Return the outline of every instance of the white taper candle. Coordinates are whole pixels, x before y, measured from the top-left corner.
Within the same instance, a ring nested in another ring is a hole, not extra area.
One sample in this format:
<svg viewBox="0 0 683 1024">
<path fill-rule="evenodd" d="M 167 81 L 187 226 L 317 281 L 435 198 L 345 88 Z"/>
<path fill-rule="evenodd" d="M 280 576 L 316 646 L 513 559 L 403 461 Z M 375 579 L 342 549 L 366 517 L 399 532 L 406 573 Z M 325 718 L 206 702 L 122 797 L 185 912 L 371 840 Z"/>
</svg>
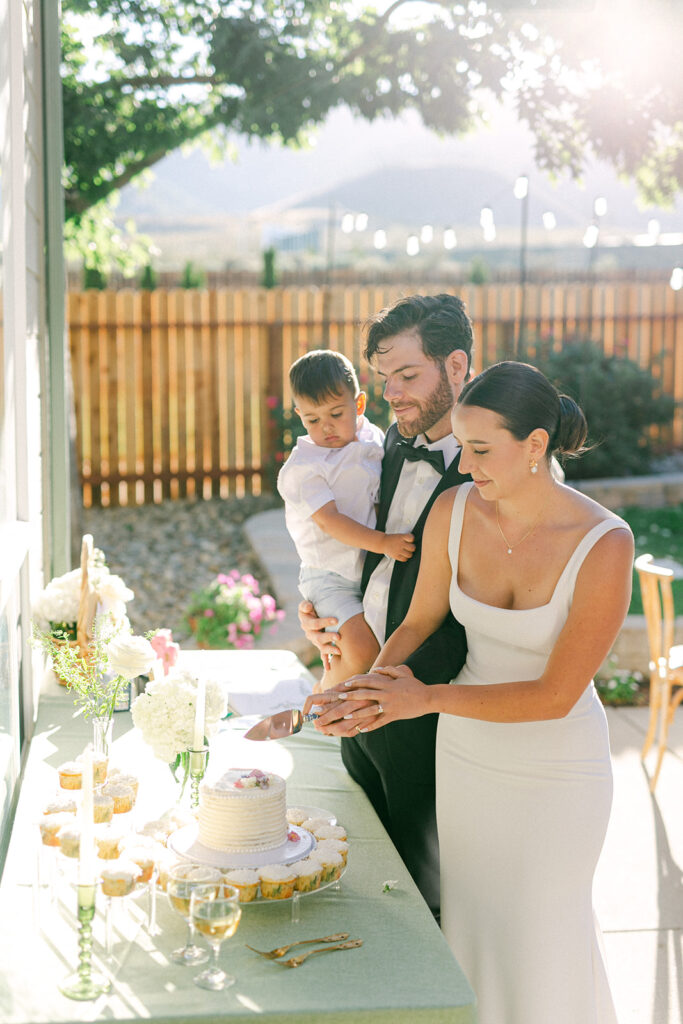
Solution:
<svg viewBox="0 0 683 1024">
<path fill-rule="evenodd" d="M 193 749 L 198 750 L 202 748 L 204 744 L 205 726 L 205 712 L 206 682 L 204 678 L 200 677 L 198 681 L 196 700 L 194 728 Z"/>
<path fill-rule="evenodd" d="M 93 787 L 93 768 L 92 751 L 89 746 L 83 754 L 81 816 L 81 825 L 79 851 L 78 885 L 94 885 L 96 881 L 96 860 L 94 834 Z"/>
</svg>

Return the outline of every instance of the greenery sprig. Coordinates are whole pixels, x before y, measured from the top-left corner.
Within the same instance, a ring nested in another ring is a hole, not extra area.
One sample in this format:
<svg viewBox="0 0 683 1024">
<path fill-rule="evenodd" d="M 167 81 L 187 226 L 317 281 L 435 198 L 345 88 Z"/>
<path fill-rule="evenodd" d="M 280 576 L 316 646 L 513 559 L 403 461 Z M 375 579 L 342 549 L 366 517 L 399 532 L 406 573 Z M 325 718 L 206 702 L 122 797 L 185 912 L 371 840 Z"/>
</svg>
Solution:
<svg viewBox="0 0 683 1024">
<path fill-rule="evenodd" d="M 31 641 L 32 645 L 40 649 L 52 663 L 54 670 L 74 695 L 74 703 L 79 706 L 86 719 L 112 716 L 121 686 L 128 682 L 124 676 L 111 673 L 108 648 L 113 639 L 121 632 L 122 624 L 115 624 L 110 615 L 96 616 L 93 626 L 93 635 L 87 646 L 85 654 L 81 654 L 81 648 L 72 642 L 69 632 L 56 629 L 51 633 L 42 631 L 33 624 Z"/>
</svg>

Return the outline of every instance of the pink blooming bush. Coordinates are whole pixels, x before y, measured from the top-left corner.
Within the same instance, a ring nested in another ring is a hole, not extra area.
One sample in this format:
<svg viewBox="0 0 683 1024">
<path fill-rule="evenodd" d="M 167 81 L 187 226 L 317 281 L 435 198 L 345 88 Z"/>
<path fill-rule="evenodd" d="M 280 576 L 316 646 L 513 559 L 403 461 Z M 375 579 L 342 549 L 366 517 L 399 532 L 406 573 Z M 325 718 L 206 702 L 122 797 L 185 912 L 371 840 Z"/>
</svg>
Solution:
<svg viewBox="0 0 683 1024">
<path fill-rule="evenodd" d="M 284 617 L 284 610 L 278 609 L 275 599 L 269 594 L 260 595 L 260 586 L 254 576 L 248 573 L 241 575 L 238 570 L 232 570 L 228 573 L 220 573 L 205 587 L 193 594 L 186 612 L 186 620 L 198 643 L 203 646 L 219 649 L 250 649 L 266 624 L 271 624 L 270 630 Z"/>
</svg>

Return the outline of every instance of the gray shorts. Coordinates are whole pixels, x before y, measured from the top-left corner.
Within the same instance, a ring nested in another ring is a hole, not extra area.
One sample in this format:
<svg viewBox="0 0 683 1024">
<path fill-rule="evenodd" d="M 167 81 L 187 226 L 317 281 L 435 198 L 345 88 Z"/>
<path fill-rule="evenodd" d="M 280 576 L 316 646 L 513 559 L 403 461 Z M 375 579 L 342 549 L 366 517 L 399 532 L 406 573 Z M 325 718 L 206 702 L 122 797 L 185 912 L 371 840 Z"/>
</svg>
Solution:
<svg viewBox="0 0 683 1024">
<path fill-rule="evenodd" d="M 312 603 L 319 618 L 335 616 L 338 621 L 336 626 L 327 627 L 326 631 L 335 632 L 347 621 L 354 616 L 363 613 L 363 607 L 359 583 L 348 579 L 336 573 L 324 570 L 302 567 L 299 576 L 299 589 L 304 599 Z"/>
</svg>

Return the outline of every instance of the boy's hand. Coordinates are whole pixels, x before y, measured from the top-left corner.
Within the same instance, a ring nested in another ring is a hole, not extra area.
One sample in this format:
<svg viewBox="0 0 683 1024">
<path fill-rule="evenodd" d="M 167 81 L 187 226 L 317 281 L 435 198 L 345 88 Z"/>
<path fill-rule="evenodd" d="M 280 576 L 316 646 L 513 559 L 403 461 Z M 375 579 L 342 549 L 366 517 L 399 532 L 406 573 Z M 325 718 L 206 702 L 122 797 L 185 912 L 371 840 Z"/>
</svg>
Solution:
<svg viewBox="0 0 683 1024">
<path fill-rule="evenodd" d="M 410 559 L 415 551 L 415 547 L 413 535 L 409 533 L 407 534 L 385 534 L 384 554 L 392 558 L 397 561 L 404 562 Z"/>
<path fill-rule="evenodd" d="M 314 607 L 309 601 L 301 601 L 298 607 L 298 615 L 301 627 L 309 642 L 319 649 L 325 667 L 329 669 L 332 658 L 340 654 L 338 643 L 341 638 L 339 633 L 325 631 L 325 626 L 336 626 L 337 618 L 331 617 L 321 619 L 317 617 Z"/>
</svg>

